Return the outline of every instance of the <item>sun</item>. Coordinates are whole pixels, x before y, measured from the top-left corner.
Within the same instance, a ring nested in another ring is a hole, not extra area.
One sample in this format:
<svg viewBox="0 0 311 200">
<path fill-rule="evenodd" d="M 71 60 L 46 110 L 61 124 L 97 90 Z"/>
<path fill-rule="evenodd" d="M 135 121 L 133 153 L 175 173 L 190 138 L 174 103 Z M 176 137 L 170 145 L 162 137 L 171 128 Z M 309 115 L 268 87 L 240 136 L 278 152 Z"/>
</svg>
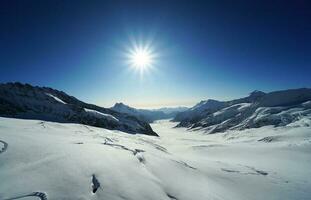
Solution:
<svg viewBox="0 0 311 200">
<path fill-rule="evenodd" d="M 155 67 L 155 62 L 158 58 L 158 54 L 156 52 L 154 45 L 149 41 L 145 42 L 145 43 L 141 41 L 139 42 L 136 40 L 131 40 L 131 46 L 127 47 L 125 53 L 127 66 L 129 66 L 129 69 L 135 72 L 139 73 L 141 78 L 143 77 L 145 73 L 149 74 Z"/>
<path fill-rule="evenodd" d="M 150 54 L 146 51 L 142 50 L 135 52 L 132 57 L 132 61 L 134 65 L 140 68 L 142 67 L 143 68 L 151 64 L 151 58 Z"/>
<path fill-rule="evenodd" d="M 147 50 L 143 49 L 138 49 L 132 53 L 131 58 L 131 62 L 133 66 L 140 69 L 141 68 L 145 68 L 151 65 L 152 63 L 152 55 Z"/>
</svg>

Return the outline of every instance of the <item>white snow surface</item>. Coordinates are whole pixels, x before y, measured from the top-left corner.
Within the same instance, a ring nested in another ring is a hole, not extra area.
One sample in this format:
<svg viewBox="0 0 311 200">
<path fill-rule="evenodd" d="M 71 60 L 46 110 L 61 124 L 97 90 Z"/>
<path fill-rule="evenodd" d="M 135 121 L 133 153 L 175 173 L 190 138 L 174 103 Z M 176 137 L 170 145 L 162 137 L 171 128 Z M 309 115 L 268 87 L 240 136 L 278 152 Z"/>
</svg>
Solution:
<svg viewBox="0 0 311 200">
<path fill-rule="evenodd" d="M 112 121 L 119 121 L 117 118 L 109 114 L 106 114 L 95 110 L 84 108 L 85 111 L 89 114 L 94 116 L 98 118 L 105 118 Z"/>
<path fill-rule="evenodd" d="M 64 104 L 68 104 L 59 98 L 49 93 L 47 93 L 45 94 L 51 97 L 57 101 L 58 102 Z"/>
<path fill-rule="evenodd" d="M 161 137 L 154 137 L 143 135 L 132 135 L 110 130 L 77 124 L 66 124 L 33 120 L 27 120 L 4 118 L 0 118 L 0 200 L 4 199 L 93 200 L 107 199 L 112 200 L 220 200 L 273 200 L 277 199 L 288 200 L 304 200 L 311 199 L 311 120 L 304 118 L 286 126 L 277 128 L 270 126 L 240 131 L 232 130 L 217 134 L 207 135 L 200 131 L 190 132 L 183 128 L 172 128 L 177 124 L 164 120 L 155 122 L 152 127 Z M 95 186 L 99 188 L 96 192 L 92 192 Z"/>
</svg>

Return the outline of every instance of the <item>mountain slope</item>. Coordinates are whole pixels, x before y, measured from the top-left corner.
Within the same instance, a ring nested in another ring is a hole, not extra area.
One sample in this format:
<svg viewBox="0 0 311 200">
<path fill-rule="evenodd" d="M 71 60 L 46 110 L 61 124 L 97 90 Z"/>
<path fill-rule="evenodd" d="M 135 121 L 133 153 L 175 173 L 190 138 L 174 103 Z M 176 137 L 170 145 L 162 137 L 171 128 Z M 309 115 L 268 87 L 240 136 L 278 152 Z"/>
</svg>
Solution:
<svg viewBox="0 0 311 200">
<path fill-rule="evenodd" d="M 231 129 L 243 130 L 249 128 L 256 128 L 268 125 L 280 126 L 284 126 L 290 123 L 298 120 L 306 116 L 307 118 L 311 117 L 311 108 L 310 104 L 311 100 L 311 89 L 303 88 L 299 89 L 295 89 L 271 92 L 267 93 L 256 91 L 252 92 L 248 97 L 238 99 L 230 101 L 221 101 L 211 100 L 203 101 L 186 111 L 178 114 L 174 119 L 174 121 L 179 122 L 178 126 L 183 127 L 187 127 L 191 129 L 204 129 L 210 133 L 222 132 Z"/>
<path fill-rule="evenodd" d="M 28 84 L 14 83 L 8 83 L 6 84 L 0 84 L 0 116 L 9 117 L 31 119 L 37 119 L 58 122 L 77 123 L 110 129 L 119 130 L 130 133 L 138 133 L 150 135 L 157 135 L 152 129 L 149 124 L 130 115 L 117 112 L 113 110 L 82 102 L 74 97 L 68 95 L 64 92 L 45 87 L 35 87 Z"/>
</svg>

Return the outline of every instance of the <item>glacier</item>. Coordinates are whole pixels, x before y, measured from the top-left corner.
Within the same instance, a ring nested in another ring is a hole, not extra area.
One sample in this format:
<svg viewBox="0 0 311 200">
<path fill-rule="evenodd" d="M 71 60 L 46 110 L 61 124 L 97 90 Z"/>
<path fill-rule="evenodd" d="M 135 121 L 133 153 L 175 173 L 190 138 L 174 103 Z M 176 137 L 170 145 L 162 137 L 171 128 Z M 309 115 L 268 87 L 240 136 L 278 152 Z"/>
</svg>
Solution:
<svg viewBox="0 0 311 200">
<path fill-rule="evenodd" d="M 127 199 L 143 200 L 147 199 L 154 200 L 207 200 L 212 199 L 243 200 L 282 199 L 295 200 L 310 199 L 311 178 L 311 120 L 306 117 L 282 127 L 267 126 L 242 130 L 230 130 L 216 134 L 207 134 L 202 130 L 190 131 L 185 128 L 174 128 L 178 123 L 167 120 L 161 120 L 151 124 L 152 128 L 158 133 L 160 137 L 154 137 L 141 134 L 126 134 L 118 130 L 111 130 L 80 124 L 51 122 L 40 120 L 17 119 L 0 117 L 0 200 L 17 199 L 41 199 L 56 200 L 65 199 L 69 200 L 96 199 L 122 200 Z"/>
</svg>

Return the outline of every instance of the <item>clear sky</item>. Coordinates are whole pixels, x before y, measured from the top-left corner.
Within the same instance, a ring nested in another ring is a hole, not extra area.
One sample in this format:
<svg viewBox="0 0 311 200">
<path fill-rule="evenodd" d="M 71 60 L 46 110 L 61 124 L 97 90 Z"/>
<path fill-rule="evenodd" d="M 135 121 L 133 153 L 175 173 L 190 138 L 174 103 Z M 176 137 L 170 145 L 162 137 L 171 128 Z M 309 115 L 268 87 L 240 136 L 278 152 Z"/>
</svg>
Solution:
<svg viewBox="0 0 311 200">
<path fill-rule="evenodd" d="M 272 91 L 273 90 L 302 87 L 311 87 L 311 7 L 309 1 L 264 1 L 170 1 L 137 1 L 133 0 L 115 1 L 62 1 L 5 0 L 0 2 L 0 82 L 18 81 L 35 85 L 52 87 L 66 92 L 84 101 L 110 107 L 116 102 L 121 102 L 138 107 L 154 107 L 184 105 L 192 105 L 203 99 L 211 98 L 223 100 L 244 96 L 254 90 Z M 149 44 L 157 56 L 153 60 L 153 68 L 145 71 L 142 76 L 130 67 L 125 52 L 132 48 L 133 40 L 143 45 Z"/>
</svg>

